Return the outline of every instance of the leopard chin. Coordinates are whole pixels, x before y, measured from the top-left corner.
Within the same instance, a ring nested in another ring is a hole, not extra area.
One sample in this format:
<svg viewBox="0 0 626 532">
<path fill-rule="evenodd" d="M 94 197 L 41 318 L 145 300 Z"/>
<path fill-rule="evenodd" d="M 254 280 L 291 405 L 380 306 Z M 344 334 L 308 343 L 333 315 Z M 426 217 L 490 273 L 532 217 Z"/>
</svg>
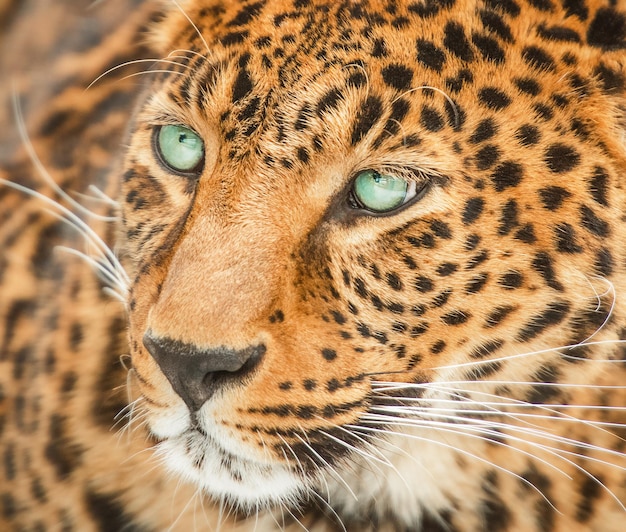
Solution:
<svg viewBox="0 0 626 532">
<path fill-rule="evenodd" d="M 161 456 L 167 469 L 178 477 L 198 487 L 203 492 L 216 500 L 221 501 L 245 514 L 254 514 L 263 509 L 284 505 L 295 508 L 307 490 L 304 478 L 282 464 L 257 462 L 235 454 L 227 450 L 213 438 L 195 429 L 190 429 L 177 437 L 161 441 L 156 448 L 157 456 Z"/>
</svg>

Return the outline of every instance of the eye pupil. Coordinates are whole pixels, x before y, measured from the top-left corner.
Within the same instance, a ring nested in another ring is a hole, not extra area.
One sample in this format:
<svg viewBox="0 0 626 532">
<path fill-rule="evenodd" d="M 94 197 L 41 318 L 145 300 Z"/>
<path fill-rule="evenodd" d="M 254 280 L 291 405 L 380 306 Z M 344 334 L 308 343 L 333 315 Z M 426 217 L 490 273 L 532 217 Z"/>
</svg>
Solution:
<svg viewBox="0 0 626 532">
<path fill-rule="evenodd" d="M 358 174 L 353 185 L 353 192 L 360 206 L 365 209 L 375 213 L 382 213 L 389 212 L 399 207 L 406 202 L 409 191 L 409 183 L 405 180 L 401 178 L 386 174 L 382 174 L 374 170 L 366 170 Z"/>
<path fill-rule="evenodd" d="M 189 172 L 199 173 L 204 157 L 204 145 L 202 140 L 197 134 L 187 127 L 180 125 L 166 125 L 161 127 L 158 132 L 156 146 L 160 158 L 166 167 L 176 172 L 190 173 Z"/>
</svg>

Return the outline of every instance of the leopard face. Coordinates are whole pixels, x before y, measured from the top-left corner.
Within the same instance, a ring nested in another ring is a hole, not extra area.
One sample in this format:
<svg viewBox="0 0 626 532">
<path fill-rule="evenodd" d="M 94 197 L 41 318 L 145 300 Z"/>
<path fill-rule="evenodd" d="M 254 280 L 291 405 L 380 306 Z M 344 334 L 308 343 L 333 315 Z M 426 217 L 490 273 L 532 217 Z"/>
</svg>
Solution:
<svg viewBox="0 0 626 532">
<path fill-rule="evenodd" d="M 223 3 L 191 0 L 171 9 L 155 30 L 167 72 L 155 75 L 135 116 L 122 182 L 123 254 L 132 279 L 128 301 L 132 363 L 148 425 L 169 468 L 211 494 L 245 510 L 325 496 L 344 520 L 361 515 L 389 516 L 406 526 L 424 519 L 425 509 L 444 516 L 464 506 L 460 474 L 489 466 L 486 491 L 514 481 L 551 459 L 560 471 L 580 473 L 566 460 L 574 445 L 558 438 L 562 425 L 550 404 L 586 405 L 595 395 L 583 383 L 603 383 L 617 348 L 625 316 L 616 296 L 624 287 L 624 193 L 619 181 L 626 163 L 623 138 L 625 7 L 602 2 L 507 1 L 335 2 L 305 1 Z M 520 404 L 540 409 L 532 432 L 518 416 Z M 192 142 L 191 163 L 167 152 L 170 140 L 177 146 Z M 551 503 L 566 513 L 568 492 L 552 493 Z M 612 467 L 624 458 L 599 454 Z M 486 509 L 474 519 L 493 524 Z"/>
</svg>

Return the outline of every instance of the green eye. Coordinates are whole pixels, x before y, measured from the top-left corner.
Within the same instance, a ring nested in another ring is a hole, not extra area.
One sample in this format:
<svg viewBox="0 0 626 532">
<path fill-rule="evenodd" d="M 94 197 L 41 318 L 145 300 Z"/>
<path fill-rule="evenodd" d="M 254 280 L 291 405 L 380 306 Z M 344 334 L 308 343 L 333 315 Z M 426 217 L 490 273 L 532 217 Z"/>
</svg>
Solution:
<svg viewBox="0 0 626 532">
<path fill-rule="evenodd" d="M 373 170 L 366 170 L 359 173 L 354 181 L 352 190 L 355 198 L 360 207 L 375 213 L 384 213 L 392 211 L 407 202 L 415 196 L 415 183 L 392 175 L 382 174 Z"/>
<path fill-rule="evenodd" d="M 174 171 L 181 172 L 193 172 L 197 171 L 204 157 L 204 145 L 202 140 L 193 130 L 181 125 L 165 125 L 159 128 L 157 139 L 157 147 L 160 157 L 164 164 Z"/>
</svg>

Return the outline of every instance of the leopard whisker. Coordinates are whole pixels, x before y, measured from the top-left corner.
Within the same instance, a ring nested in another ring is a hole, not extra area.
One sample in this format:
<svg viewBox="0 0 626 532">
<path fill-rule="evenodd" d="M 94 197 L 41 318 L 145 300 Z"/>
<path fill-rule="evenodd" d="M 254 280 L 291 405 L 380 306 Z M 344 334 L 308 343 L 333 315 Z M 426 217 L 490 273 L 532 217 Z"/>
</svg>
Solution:
<svg viewBox="0 0 626 532">
<path fill-rule="evenodd" d="M 92 196 L 87 194 L 76 192 L 75 195 L 85 200 L 89 201 L 93 201 L 100 202 L 109 206 L 112 208 L 117 209 L 120 207 L 120 203 L 107 195 L 95 185 L 92 184 L 87 187 L 87 190 L 91 191 L 94 195 Z M 119 220 L 118 216 L 114 217 L 115 221 Z"/>
<path fill-rule="evenodd" d="M 554 415 L 548 417 L 552 420 L 568 421 L 582 424 L 616 437 L 620 438 L 603 427 L 601 422 L 593 422 L 563 413 L 560 409 L 575 408 L 598 409 L 613 409 L 613 407 L 590 407 L 575 405 L 543 404 L 536 404 L 511 398 L 504 398 L 495 394 L 473 390 L 471 393 L 497 399 L 497 402 L 481 402 L 474 399 L 468 400 L 462 395 L 453 394 L 457 399 L 450 402 L 458 405 L 460 400 L 465 403 L 470 402 L 473 404 L 482 405 L 501 415 L 508 415 L 516 419 L 523 416 L 520 414 L 514 414 L 502 412 L 499 408 L 503 407 L 510 408 L 525 408 L 540 409 Z M 466 394 L 467 390 L 438 385 L 438 383 L 431 383 L 437 385 L 430 388 L 440 391 L 453 392 L 459 391 Z M 523 414 L 524 417 L 539 416 L 538 414 Z M 609 423 L 608 426 L 622 426 L 619 424 Z M 437 398 L 436 401 L 443 402 L 446 400 Z M 626 409 L 621 407 L 614 407 L 617 410 Z M 523 420 L 523 423 L 535 426 Z M 573 387 L 577 385 L 570 385 Z M 427 401 L 430 399 L 423 399 Z"/>
<path fill-rule="evenodd" d="M 472 367 L 477 367 L 490 364 L 494 362 L 500 362 L 529 357 L 553 352 L 563 350 L 570 350 L 584 346 L 593 346 L 622 344 L 626 343 L 626 340 L 621 340 L 614 339 L 610 340 L 605 340 L 582 343 L 571 344 L 557 347 L 552 347 L 534 351 L 509 355 L 464 363 L 450 364 L 439 366 L 434 366 L 426 369 L 432 370 L 453 369 Z M 588 362 L 616 364 L 626 363 L 626 360 L 610 359 L 583 359 Z M 579 361 L 582 358 L 560 353 L 561 357 Z"/>
<path fill-rule="evenodd" d="M 130 60 L 112 67 L 108 69 L 93 80 L 84 90 L 87 91 L 90 89 L 103 78 L 112 73 L 120 69 L 137 64 L 150 63 L 155 64 L 162 63 L 188 68 L 186 64 L 170 60 L 173 58 L 188 59 L 183 56 L 173 56 L 167 55 L 168 59 L 151 58 Z M 173 72 L 175 71 L 167 70 L 164 72 Z M 126 79 L 125 77 L 120 79 Z"/>
<path fill-rule="evenodd" d="M 330 502 L 324 499 L 321 494 L 317 493 L 314 489 L 309 492 L 315 497 L 320 500 L 321 503 L 327 508 L 334 518 L 336 522 L 341 528 L 342 532 L 348 532 L 346 527 L 341 518 L 331 505 Z"/>
<path fill-rule="evenodd" d="M 563 474 L 570 480 L 572 480 L 571 476 L 567 474 L 553 464 L 537 457 L 529 452 L 515 447 L 509 444 L 484 437 L 490 435 L 499 438 L 503 437 L 501 433 L 490 428 L 494 423 L 483 422 L 478 426 L 470 424 L 467 419 L 461 418 L 456 418 L 463 423 L 455 423 L 436 421 L 428 419 L 409 419 L 399 418 L 392 416 L 377 414 L 368 414 L 361 419 L 378 424 L 383 423 L 387 426 L 394 426 L 406 428 L 427 428 L 435 430 L 438 432 L 446 432 L 482 440 L 487 440 L 492 443 L 501 445 L 532 458 L 540 461 L 551 468 Z M 511 440 L 534 445 L 534 442 L 530 442 L 514 437 L 510 437 Z"/>
<path fill-rule="evenodd" d="M 452 98 L 443 90 L 433 86 L 423 85 L 409 89 L 402 93 L 392 100 L 392 104 L 399 100 L 399 99 L 412 93 L 417 91 L 424 90 L 431 90 L 438 93 L 444 97 L 448 102 L 451 106 L 454 112 L 455 120 L 455 126 L 458 126 L 459 122 L 459 115 L 458 108 L 456 104 Z"/>
<path fill-rule="evenodd" d="M 616 495 L 595 476 L 583 467 L 563 455 L 564 454 L 609 466 L 621 470 L 626 470 L 626 468 L 612 463 L 563 449 L 556 449 L 548 445 L 530 441 L 507 434 L 508 439 L 530 445 L 535 448 L 540 449 L 570 465 L 594 481 L 606 491 L 625 512 L 626 508 Z M 466 419 L 460 418 L 465 424 L 454 424 L 453 429 L 449 427 L 449 423 L 437 422 L 430 422 L 430 420 L 405 420 L 399 421 L 390 416 L 374 416 L 371 421 L 377 423 L 383 422 L 387 425 L 406 427 L 404 428 L 423 426 L 446 432 L 452 432 L 470 437 L 485 438 L 470 432 L 477 429 L 501 438 L 501 433 L 487 429 L 468 425 Z M 515 451 L 526 455 L 542 462 L 543 464 L 559 471 L 572 481 L 572 477 L 548 462 L 523 450 L 508 444 L 502 444 Z M 552 441 L 560 441 L 555 438 L 548 434 Z M 581 445 L 585 442 L 575 442 L 574 444 Z M 500 444 L 497 440 L 492 443 Z M 506 426 L 510 430 L 514 427 Z M 596 448 L 605 451 L 606 449 Z M 622 453 L 618 454 L 623 457 Z"/>
<path fill-rule="evenodd" d="M 379 460 L 384 466 L 392 468 L 399 474 L 391 462 L 386 458 L 382 452 L 364 438 L 340 425 L 335 423 L 331 423 L 334 429 L 340 430 L 344 432 L 350 436 L 357 439 L 364 445 L 371 449 L 371 452 L 377 454 L 380 458 Z M 321 421 L 328 423 L 328 421 L 320 416 L 314 416 Z"/>
<path fill-rule="evenodd" d="M 34 197 L 59 211 L 44 209 L 46 212 L 67 224 L 81 234 L 85 240 L 93 245 L 102 256 L 101 260 L 108 262 L 107 268 L 116 272 L 118 276 L 116 284 L 121 291 L 125 294 L 130 281 L 123 267 L 115 255 L 107 245 L 93 229 L 74 213 L 54 200 L 36 191 L 17 183 L 0 178 L 0 183 L 30 196 Z"/>
<path fill-rule="evenodd" d="M 91 265 L 98 275 L 103 281 L 112 283 L 115 286 L 120 286 L 119 279 L 116 277 L 115 272 L 111 271 L 107 264 L 73 248 L 70 248 L 66 246 L 55 246 L 54 250 L 62 251 L 66 253 L 77 257 Z M 123 304 L 127 303 L 123 292 L 121 294 L 111 287 L 107 287 L 110 291 L 108 293 L 118 299 Z"/>
<path fill-rule="evenodd" d="M 201 40 L 208 54 L 210 54 L 211 50 L 207 42 L 197 26 L 182 7 L 177 0 L 171 0 L 192 26 L 197 34 Z"/>
<path fill-rule="evenodd" d="M 365 451 L 349 444 L 350 443 L 345 442 L 339 438 L 337 438 L 328 433 L 324 431 L 320 430 L 319 432 L 328 438 L 334 441 L 340 445 L 344 447 L 350 451 L 354 452 L 363 457 L 369 460 L 379 463 L 383 465 L 388 466 L 389 464 L 384 461 Z M 379 467 L 369 461 L 368 464 L 374 467 L 378 473 L 383 474 L 383 471 Z"/>
<path fill-rule="evenodd" d="M 356 425 L 348 425 L 349 427 L 366 432 L 371 432 L 391 436 L 400 436 L 415 440 L 433 444 L 455 451 L 463 455 L 488 465 L 500 471 L 517 479 L 538 493 L 557 513 L 561 513 L 540 489 L 527 479 L 516 473 L 471 452 L 454 446 L 438 440 L 412 434 L 401 433 L 386 429 L 382 429 L 374 427 L 368 427 Z M 467 437 L 472 436 L 478 439 L 484 440 L 485 439 L 475 435 L 470 435 L 449 429 L 447 431 L 458 435 Z M 548 463 L 548 465 L 554 468 L 560 473 L 570 478 L 565 472 Z M 509 446 L 497 441 L 492 442 L 497 445 Z M 379 425 L 379 422 L 372 422 Z M 531 456 L 530 453 L 525 453 Z"/>
<path fill-rule="evenodd" d="M 489 428 L 501 428 L 510 431 L 543 438 L 555 442 L 600 452 L 622 458 L 626 457 L 623 453 L 569 438 L 553 434 L 531 424 L 534 428 L 520 427 L 506 423 L 492 420 L 480 420 L 452 414 L 438 413 L 438 412 L 459 412 L 452 409 L 440 409 L 434 408 L 426 411 L 414 412 L 409 412 L 409 414 L 425 414 L 429 418 L 437 418 L 454 422 L 459 421 L 463 425 L 485 426 Z M 402 408 L 386 407 L 380 408 L 372 406 L 371 410 L 385 414 L 394 414 L 397 416 L 403 416 L 407 414 Z M 510 417 L 513 419 L 518 420 L 517 416 L 505 412 L 469 411 L 463 410 L 462 414 L 496 415 L 504 417 Z M 402 417 L 402 421 L 412 422 L 414 418 L 408 418 Z M 541 419 L 554 420 L 549 416 L 543 416 Z M 615 465 L 614 467 L 626 470 L 626 467 Z"/>
<path fill-rule="evenodd" d="M 108 222 L 116 221 L 118 217 L 106 216 L 94 212 L 77 202 L 58 185 L 40 159 L 34 147 L 26 128 L 24 117 L 22 112 L 21 105 L 17 91 L 14 89 L 12 92 L 12 100 L 13 110 L 20 139 L 27 153 L 29 158 L 43 181 L 51 187 L 53 191 L 70 204 L 72 208 L 92 218 Z M 15 186 L 20 186 L 16 182 Z M 1 180 L 7 183 L 8 181 Z"/>
<path fill-rule="evenodd" d="M 310 444 L 297 434 L 294 436 L 299 439 L 302 444 L 310 451 L 312 455 L 318 459 L 326 468 L 326 470 L 344 486 L 349 494 L 350 494 L 357 502 L 358 498 L 352 489 L 342 476 L 337 472 L 335 468 L 330 465 Z"/>
</svg>

